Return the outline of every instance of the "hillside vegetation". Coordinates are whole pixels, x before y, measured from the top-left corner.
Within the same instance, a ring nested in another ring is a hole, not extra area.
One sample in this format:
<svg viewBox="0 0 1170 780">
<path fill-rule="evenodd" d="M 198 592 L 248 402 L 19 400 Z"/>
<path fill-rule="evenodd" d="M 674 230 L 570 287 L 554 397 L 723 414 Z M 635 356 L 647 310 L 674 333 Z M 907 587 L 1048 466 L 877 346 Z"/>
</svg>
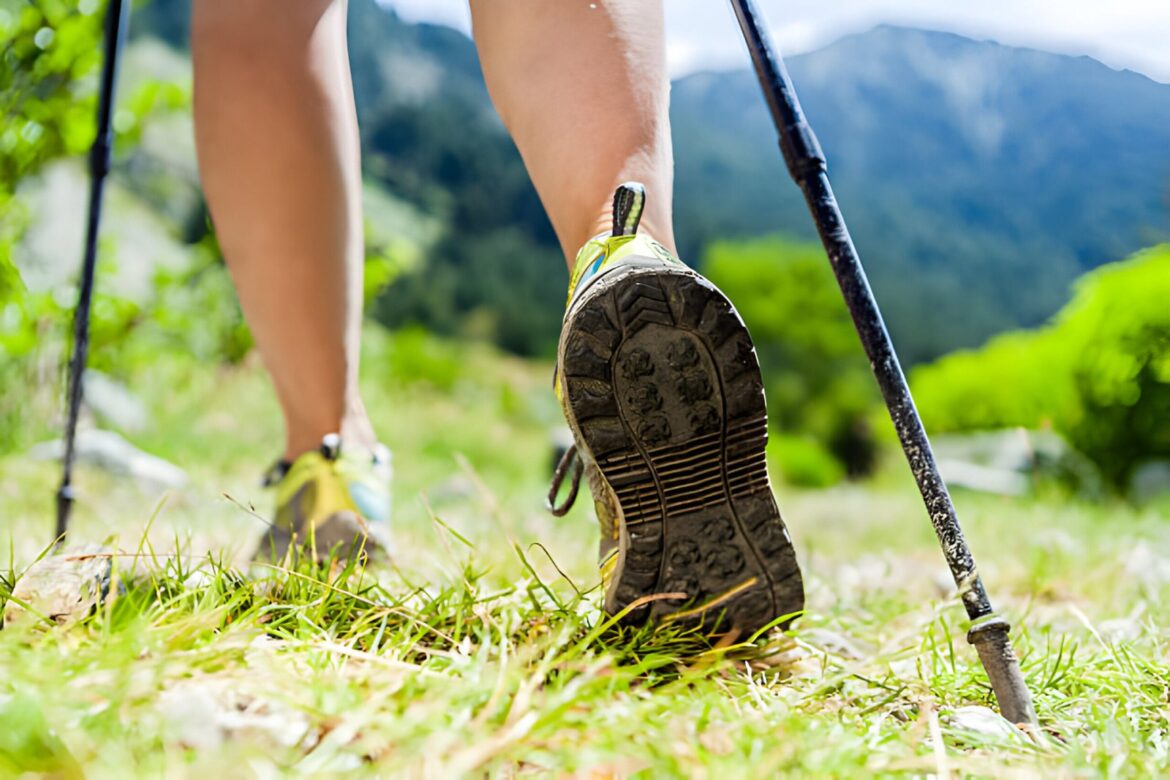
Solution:
<svg viewBox="0 0 1170 780">
<path fill-rule="evenodd" d="M 1067 300 L 1072 281 L 1085 271 L 1170 237 L 1170 87 L 1089 59 L 1049 54 L 946 34 L 886 26 L 788 60 L 800 97 L 829 157 L 832 178 L 903 358 L 912 363 L 980 343 L 998 331 L 1041 323 Z M 375 311 L 380 320 L 395 325 L 413 321 L 445 332 L 482 334 L 517 352 L 546 355 L 555 341 L 564 283 L 555 241 L 515 150 L 490 106 L 472 41 L 452 29 L 406 23 L 371 0 L 351 2 L 350 46 L 368 177 L 441 221 L 445 228 L 414 274 L 391 287 Z M 676 231 L 684 260 L 698 265 L 712 241 L 781 232 L 804 240 L 814 237 L 807 212 L 785 172 L 755 78 L 746 71 L 687 75 L 672 86 L 676 165 Z M 187 0 L 151 0 L 138 10 L 135 25 L 142 35 L 154 32 L 185 48 Z M 514 294 L 533 303 L 525 307 L 509 306 Z"/>
</svg>

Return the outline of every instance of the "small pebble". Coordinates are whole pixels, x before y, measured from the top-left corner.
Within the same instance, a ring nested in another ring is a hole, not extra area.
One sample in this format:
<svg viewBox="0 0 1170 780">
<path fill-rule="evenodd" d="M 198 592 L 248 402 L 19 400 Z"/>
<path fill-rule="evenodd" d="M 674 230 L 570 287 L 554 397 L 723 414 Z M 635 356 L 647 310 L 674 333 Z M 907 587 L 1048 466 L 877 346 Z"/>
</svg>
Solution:
<svg viewBox="0 0 1170 780">
<path fill-rule="evenodd" d="M 948 720 L 948 724 L 953 730 L 962 731 L 985 740 L 995 742 L 1021 739 L 1022 735 L 1017 727 L 994 711 L 986 707 L 978 706 L 966 706 L 954 709 Z"/>
</svg>

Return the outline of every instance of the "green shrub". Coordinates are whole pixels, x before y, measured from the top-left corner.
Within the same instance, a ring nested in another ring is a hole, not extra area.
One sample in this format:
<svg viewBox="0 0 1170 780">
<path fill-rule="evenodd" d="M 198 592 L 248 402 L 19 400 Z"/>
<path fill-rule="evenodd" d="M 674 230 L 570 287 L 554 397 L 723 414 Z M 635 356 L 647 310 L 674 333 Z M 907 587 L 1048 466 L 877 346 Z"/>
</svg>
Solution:
<svg viewBox="0 0 1170 780">
<path fill-rule="evenodd" d="M 1135 467 L 1145 460 L 1170 457 L 1170 245 L 1161 245 L 1123 262 L 1102 267 L 1087 275 L 1078 285 L 1074 299 L 1062 313 L 1057 327 L 1076 348 L 1071 378 L 1080 404 L 1079 413 L 1069 421 L 1065 431 L 1071 443 L 1094 461 L 1108 480 L 1118 486 L 1126 486 Z"/>
<path fill-rule="evenodd" d="M 44 0 L 36 3 L 4 4 L 0 13 L 0 116 L 5 117 L 0 125 L 0 388 L 0 452 L 26 441 L 31 419 L 43 419 L 51 398 L 35 389 L 56 383 L 61 352 L 45 345 L 59 344 L 67 310 L 52 295 L 28 293 L 12 257 L 26 227 L 27 215 L 15 196 L 17 185 L 55 157 L 83 152 L 92 139 L 93 85 L 87 78 L 99 62 L 99 22 L 94 8 L 80 12 L 74 3 Z"/>
<path fill-rule="evenodd" d="M 828 450 L 813 439 L 781 435 L 774 437 L 771 443 L 771 452 L 779 468 L 779 473 L 785 482 L 799 487 L 820 488 L 828 487 L 840 481 L 844 476 L 844 470 L 841 464 Z"/>
<path fill-rule="evenodd" d="M 422 383 L 444 392 L 450 392 L 465 374 L 465 355 L 461 354 L 461 346 L 433 335 L 423 327 L 409 326 L 391 332 L 374 332 L 366 330 L 363 373 L 369 377 L 377 377 L 380 382 L 393 386 Z"/>
<path fill-rule="evenodd" d="M 929 365 L 914 369 L 911 374 L 915 400 L 931 432 L 956 432 L 1012 427 L 1044 428 L 1056 426 L 1056 420 L 1069 420 L 1075 413 L 1077 401 L 1072 378 L 1073 351 L 1060 333 L 1052 328 L 1038 331 L 1009 332 L 993 338 L 983 348 L 954 352 Z"/>
<path fill-rule="evenodd" d="M 704 259 L 703 270 L 730 298 L 749 327 L 758 352 L 765 383 L 772 423 L 786 434 L 796 435 L 815 442 L 823 454 L 839 462 L 836 472 L 860 477 L 872 470 L 876 449 L 866 418 L 879 397 L 853 325 L 822 248 L 774 237 L 747 241 L 713 243 Z"/>
<path fill-rule="evenodd" d="M 934 431 L 965 431 L 1013 426 L 1051 427 L 1066 437 L 1071 445 L 1090 458 L 1111 485 L 1123 490 L 1136 467 L 1146 460 L 1170 457 L 1170 245 L 1162 245 L 1088 273 L 1078 282 L 1072 301 L 1047 325 L 1033 331 L 1001 335 L 979 350 L 956 353 L 915 371 L 912 378 L 916 399 L 929 428 Z"/>
</svg>

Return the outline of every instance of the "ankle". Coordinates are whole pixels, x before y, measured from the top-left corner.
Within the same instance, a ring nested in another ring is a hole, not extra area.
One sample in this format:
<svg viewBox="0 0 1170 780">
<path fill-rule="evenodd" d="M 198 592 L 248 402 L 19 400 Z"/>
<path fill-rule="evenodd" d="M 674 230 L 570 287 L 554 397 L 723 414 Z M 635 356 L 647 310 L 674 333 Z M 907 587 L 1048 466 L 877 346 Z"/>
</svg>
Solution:
<svg viewBox="0 0 1170 780">
<path fill-rule="evenodd" d="M 343 449 L 374 452 L 379 443 L 364 406 L 360 398 L 355 397 L 347 403 L 344 414 L 339 421 L 336 417 L 311 420 L 286 418 L 286 443 L 283 458 L 291 462 L 304 453 L 320 449 L 324 437 L 330 434 L 340 434 Z"/>
<path fill-rule="evenodd" d="M 669 213 L 659 208 L 652 208 L 653 203 L 650 199 L 654 193 L 648 193 L 647 198 L 648 207 L 643 211 L 637 230 L 637 234 L 650 237 L 667 248 L 673 254 L 677 254 L 674 233 Z M 594 220 L 588 224 L 587 229 L 578 243 L 571 247 L 565 247 L 566 259 L 571 272 L 576 261 L 579 250 L 589 241 L 598 236 L 610 236 L 614 228 L 613 203 L 611 197 L 597 214 Z"/>
</svg>

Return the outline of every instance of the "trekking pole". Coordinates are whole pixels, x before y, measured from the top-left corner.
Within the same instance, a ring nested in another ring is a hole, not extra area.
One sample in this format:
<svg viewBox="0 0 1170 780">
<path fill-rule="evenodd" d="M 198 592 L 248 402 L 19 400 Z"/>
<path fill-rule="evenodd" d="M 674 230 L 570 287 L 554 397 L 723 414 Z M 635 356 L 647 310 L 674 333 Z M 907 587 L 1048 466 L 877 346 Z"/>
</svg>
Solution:
<svg viewBox="0 0 1170 780">
<path fill-rule="evenodd" d="M 1010 643 L 1008 622 L 994 612 L 959 523 L 958 517 L 940 473 L 890 338 L 830 185 L 825 157 L 812 130 L 805 119 L 794 88 L 781 58 L 760 26 L 754 0 L 731 0 L 774 122 L 788 171 L 802 190 L 871 366 L 971 623 L 967 638 L 976 647 L 1003 716 L 1014 723 L 1037 724 L 1030 693 Z"/>
<path fill-rule="evenodd" d="M 90 194 L 84 254 L 77 302 L 73 319 L 73 347 L 68 370 L 68 403 L 62 463 L 62 483 L 56 495 L 57 505 L 55 544 L 61 546 L 67 533 L 70 512 L 75 496 L 72 484 L 72 474 L 77 423 L 83 396 L 83 376 L 87 361 L 90 312 L 94 286 L 98 236 L 105 179 L 111 164 L 113 139 L 112 118 L 119 54 L 123 46 L 128 25 L 129 3 L 122 0 L 109 0 L 104 29 L 105 48 L 96 118 L 97 132 L 89 157 L 90 179 Z"/>
</svg>

